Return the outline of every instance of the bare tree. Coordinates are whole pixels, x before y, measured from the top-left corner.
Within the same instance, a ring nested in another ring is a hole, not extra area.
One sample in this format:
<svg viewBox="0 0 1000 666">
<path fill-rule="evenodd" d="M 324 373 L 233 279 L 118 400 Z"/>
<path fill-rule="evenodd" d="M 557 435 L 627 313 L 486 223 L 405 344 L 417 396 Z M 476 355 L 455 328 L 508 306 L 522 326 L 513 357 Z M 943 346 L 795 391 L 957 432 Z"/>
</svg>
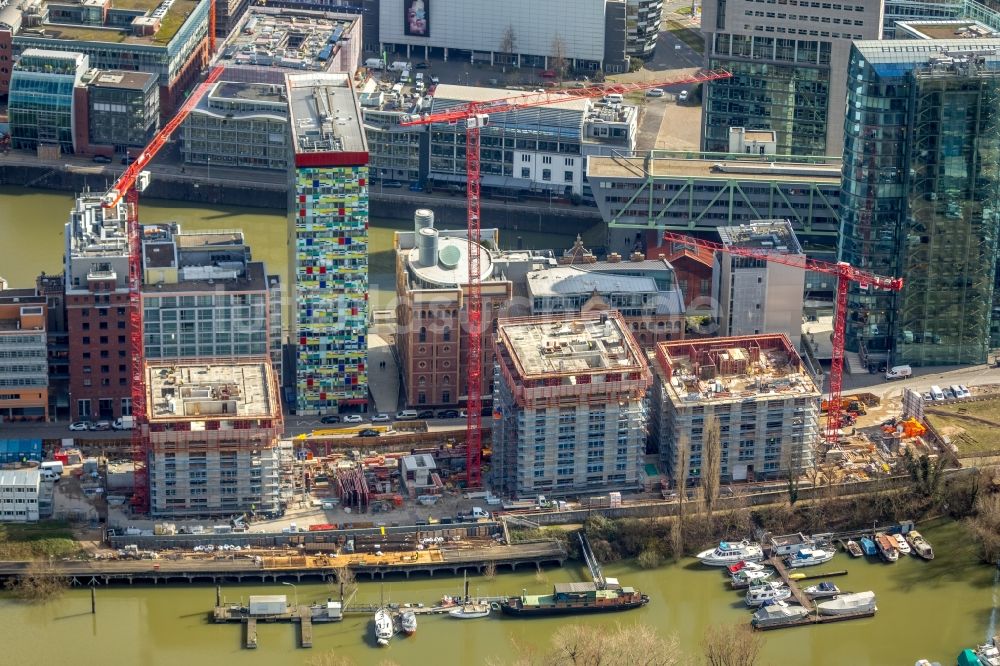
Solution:
<svg viewBox="0 0 1000 666">
<path fill-rule="evenodd" d="M 652 628 L 643 623 L 629 626 L 618 625 L 610 634 L 604 632 L 602 640 L 595 640 L 593 628 L 579 625 L 566 625 L 557 630 L 552 637 L 552 648 L 542 657 L 541 666 L 676 666 L 685 662 L 679 650 L 679 644 L 676 636 L 662 637 Z"/>
<path fill-rule="evenodd" d="M 705 507 L 710 517 L 713 515 L 719 491 L 721 472 L 721 438 L 719 422 L 714 415 L 706 418 L 703 425 L 703 438 L 701 480 L 704 491 Z"/>
<path fill-rule="evenodd" d="M 483 572 L 483 576 L 488 580 L 495 580 L 497 573 L 497 567 L 496 562 L 491 560 L 486 563 Z"/>
<path fill-rule="evenodd" d="M 671 532 L 672 550 L 675 561 L 679 561 L 683 555 L 685 520 L 685 504 L 687 497 L 687 479 L 689 455 L 689 443 L 686 435 L 682 435 L 677 442 L 676 465 L 673 471 L 673 476 L 676 484 L 678 496 L 678 508 L 677 519 L 674 523 Z"/>
<path fill-rule="evenodd" d="M 764 639 L 747 624 L 740 623 L 728 625 L 713 625 L 708 627 L 703 635 L 702 646 L 706 666 L 754 666 L 758 663 Z"/>
<path fill-rule="evenodd" d="M 501 36 L 499 51 L 503 57 L 502 63 L 504 74 L 506 71 L 506 65 L 513 65 L 515 61 L 514 55 L 517 51 L 517 37 L 513 27 L 510 23 L 505 29 Z"/>
<path fill-rule="evenodd" d="M 800 455 L 794 443 L 791 443 L 786 454 L 787 472 L 788 475 L 787 484 L 790 506 L 794 506 L 799 498 L 799 477 L 801 470 Z"/>
<path fill-rule="evenodd" d="M 567 46 L 565 40 L 557 33 L 553 38 L 551 45 L 551 51 L 549 60 L 550 68 L 556 72 L 557 77 L 560 81 L 564 79 L 569 65 L 567 57 Z"/>
<path fill-rule="evenodd" d="M 336 578 L 338 593 L 342 591 L 345 603 L 349 602 L 353 597 L 357 590 L 357 584 L 354 571 L 346 565 L 338 567 L 333 571 Z"/>
<path fill-rule="evenodd" d="M 17 578 L 11 578 L 5 584 L 7 589 L 19 600 L 31 603 L 39 603 L 51 600 L 61 595 L 68 586 L 68 581 L 65 577 L 58 574 L 56 570 L 50 563 L 41 560 L 32 562 L 28 565 L 23 575 Z"/>
</svg>

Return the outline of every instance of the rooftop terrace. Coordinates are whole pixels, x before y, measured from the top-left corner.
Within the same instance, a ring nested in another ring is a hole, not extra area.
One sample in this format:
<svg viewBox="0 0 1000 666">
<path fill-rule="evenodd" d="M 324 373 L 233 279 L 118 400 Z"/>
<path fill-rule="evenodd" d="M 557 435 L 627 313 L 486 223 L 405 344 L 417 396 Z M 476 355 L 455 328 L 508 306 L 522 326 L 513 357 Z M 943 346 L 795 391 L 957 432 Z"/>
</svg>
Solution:
<svg viewBox="0 0 1000 666">
<path fill-rule="evenodd" d="M 149 27 L 147 31 L 135 30 L 130 26 L 102 26 L 71 22 L 68 16 L 65 22 L 52 22 L 49 12 L 56 6 L 73 8 L 85 4 L 69 1 L 41 0 L 36 8 L 27 9 L 24 13 L 25 20 L 19 35 L 26 37 L 45 37 L 60 40 L 138 44 L 161 46 L 168 44 L 203 0 L 109 0 L 110 11 L 135 13 L 139 22 Z M 153 32 L 152 28 L 158 23 L 158 28 Z"/>
<path fill-rule="evenodd" d="M 788 338 L 783 334 L 708 339 L 659 343 L 656 350 L 657 364 L 665 382 L 667 393 L 675 404 L 688 406 L 711 403 L 741 402 L 747 400 L 783 399 L 787 397 L 818 397 L 820 392 Z"/>
<path fill-rule="evenodd" d="M 756 222 L 734 226 L 719 227 L 718 231 L 723 244 L 728 246 L 792 254 L 802 254 L 802 249 L 798 241 L 791 224 L 788 220 L 763 220 Z"/>
<path fill-rule="evenodd" d="M 250 7 L 246 18 L 228 42 L 222 56 L 225 62 L 238 66 L 270 67 L 292 71 L 327 71 L 334 61 L 333 57 L 342 40 L 350 38 L 358 19 L 353 15 L 283 9 L 278 14 L 272 9 Z"/>
<path fill-rule="evenodd" d="M 997 36 L 997 32 L 982 23 L 972 20 L 956 20 L 918 21 L 904 21 L 896 23 L 896 39 L 925 39 L 942 40 L 965 39 L 979 39 Z"/>
<path fill-rule="evenodd" d="M 277 399 L 275 378 L 269 362 L 236 361 L 212 364 L 190 362 L 147 365 L 147 387 L 149 403 L 149 422 L 154 423 L 181 421 L 228 421 L 248 419 L 270 419 L 280 416 L 280 406 Z M 226 429 L 221 425 L 217 428 L 206 427 L 203 429 Z"/>
<path fill-rule="evenodd" d="M 591 156 L 587 163 L 587 175 L 593 177 L 630 178 L 646 178 L 648 174 L 655 178 L 699 178 L 713 180 L 729 181 L 735 179 L 792 182 L 827 183 L 832 185 L 841 183 L 841 165 L 839 160 L 826 164 L 786 162 L 769 162 L 756 159 L 732 159 L 724 157 L 717 159 L 689 159 L 674 157 L 659 157 L 648 160 L 644 157 L 613 157 Z"/>
</svg>

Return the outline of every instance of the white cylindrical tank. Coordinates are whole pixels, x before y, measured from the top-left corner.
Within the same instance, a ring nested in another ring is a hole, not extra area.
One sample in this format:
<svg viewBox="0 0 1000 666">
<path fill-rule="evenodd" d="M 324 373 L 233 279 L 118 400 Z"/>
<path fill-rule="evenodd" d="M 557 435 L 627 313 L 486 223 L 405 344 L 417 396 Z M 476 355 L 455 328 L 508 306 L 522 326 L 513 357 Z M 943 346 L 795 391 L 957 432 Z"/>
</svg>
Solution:
<svg viewBox="0 0 1000 666">
<path fill-rule="evenodd" d="M 438 247 L 438 231 L 430 227 L 426 227 L 419 230 L 417 234 L 418 254 L 418 259 L 421 266 L 427 267 L 436 265 L 437 261 Z"/>
<path fill-rule="evenodd" d="M 415 233 L 419 234 L 421 229 L 434 227 L 434 213 L 431 209 L 422 208 L 416 210 L 414 214 L 414 229 Z"/>
</svg>

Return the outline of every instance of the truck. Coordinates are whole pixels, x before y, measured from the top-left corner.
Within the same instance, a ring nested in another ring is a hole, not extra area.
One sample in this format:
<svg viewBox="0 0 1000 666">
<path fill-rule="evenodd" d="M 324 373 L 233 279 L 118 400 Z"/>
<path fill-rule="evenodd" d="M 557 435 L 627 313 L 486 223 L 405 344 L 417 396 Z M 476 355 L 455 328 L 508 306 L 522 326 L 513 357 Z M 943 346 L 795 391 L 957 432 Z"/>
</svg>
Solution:
<svg viewBox="0 0 1000 666">
<path fill-rule="evenodd" d="M 912 369 L 910 365 L 900 365 L 898 366 L 894 366 L 885 373 L 885 380 L 903 379 L 912 376 Z"/>
<path fill-rule="evenodd" d="M 460 514 L 455 517 L 461 522 L 475 522 L 481 519 L 488 519 L 491 517 L 489 512 L 485 511 L 482 507 L 474 507 L 466 514 Z"/>
<path fill-rule="evenodd" d="M 46 462 L 42 462 L 40 466 L 40 470 L 44 473 L 45 471 L 49 470 L 55 473 L 60 476 L 64 473 L 64 464 L 60 461 L 48 461 Z"/>
<path fill-rule="evenodd" d="M 133 416 L 123 416 L 113 421 L 112 428 L 115 430 L 132 430 L 135 425 Z"/>
<path fill-rule="evenodd" d="M 390 70 L 396 72 L 401 72 L 406 71 L 411 69 L 411 63 L 404 61 L 393 61 L 390 66 Z"/>
<path fill-rule="evenodd" d="M 385 61 L 380 58 L 369 58 L 365 60 L 365 65 L 368 69 L 377 70 L 383 70 L 385 67 Z"/>
</svg>

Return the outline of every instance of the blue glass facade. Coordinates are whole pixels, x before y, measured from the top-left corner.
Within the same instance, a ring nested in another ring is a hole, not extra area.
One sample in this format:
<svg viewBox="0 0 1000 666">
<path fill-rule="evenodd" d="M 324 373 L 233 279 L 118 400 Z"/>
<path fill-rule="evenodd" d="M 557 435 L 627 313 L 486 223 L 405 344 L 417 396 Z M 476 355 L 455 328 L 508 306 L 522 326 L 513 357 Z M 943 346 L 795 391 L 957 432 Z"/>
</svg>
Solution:
<svg viewBox="0 0 1000 666">
<path fill-rule="evenodd" d="M 871 366 L 891 364 L 934 365 L 986 362 L 989 344 L 1000 216 L 1000 64 L 995 54 L 999 40 L 931 41 L 856 42 L 851 55 L 841 198 L 841 260 L 876 273 L 904 277 L 904 290 L 898 294 L 872 291 L 855 283 L 849 294 L 847 346 Z M 942 52 L 983 51 L 985 55 L 947 58 Z"/>
<path fill-rule="evenodd" d="M 40 144 L 58 144 L 63 153 L 74 153 L 74 89 L 88 66 L 88 58 L 75 53 L 49 52 L 30 50 L 23 55 L 14 68 L 8 102 L 12 144 L 14 148 L 33 150 Z"/>
</svg>

